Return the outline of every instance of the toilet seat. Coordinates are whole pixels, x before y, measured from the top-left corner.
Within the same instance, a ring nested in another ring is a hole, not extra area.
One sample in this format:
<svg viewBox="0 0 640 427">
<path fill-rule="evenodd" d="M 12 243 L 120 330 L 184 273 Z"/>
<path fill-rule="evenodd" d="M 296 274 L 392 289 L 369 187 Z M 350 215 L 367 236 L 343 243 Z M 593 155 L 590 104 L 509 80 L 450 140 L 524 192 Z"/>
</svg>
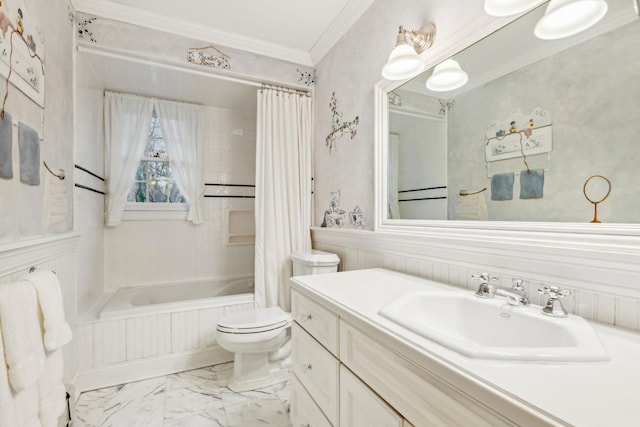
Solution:
<svg viewBox="0 0 640 427">
<path fill-rule="evenodd" d="M 234 334 L 248 334 L 264 332 L 280 329 L 289 326 L 292 320 L 290 313 L 287 313 L 278 307 L 268 307 L 243 311 L 226 315 L 219 319 L 216 328 L 218 332 Z"/>
</svg>

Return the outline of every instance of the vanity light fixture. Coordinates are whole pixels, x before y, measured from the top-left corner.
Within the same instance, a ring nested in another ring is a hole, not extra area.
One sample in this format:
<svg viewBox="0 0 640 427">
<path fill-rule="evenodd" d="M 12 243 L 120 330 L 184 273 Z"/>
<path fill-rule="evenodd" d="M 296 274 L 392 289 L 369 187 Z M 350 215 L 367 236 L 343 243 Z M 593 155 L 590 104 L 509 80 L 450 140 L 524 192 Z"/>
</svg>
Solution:
<svg viewBox="0 0 640 427">
<path fill-rule="evenodd" d="M 485 0 L 484 7 L 485 12 L 490 15 L 499 17 L 513 15 L 528 10 L 541 3 L 541 0 Z"/>
<path fill-rule="evenodd" d="M 424 63 L 419 54 L 431 46 L 435 38 L 436 28 L 434 24 L 429 23 L 416 31 L 407 31 L 400 25 L 395 46 L 382 70 L 382 76 L 387 79 L 392 80 L 403 80 L 414 76 L 424 70 Z"/>
<path fill-rule="evenodd" d="M 547 7 L 545 14 L 538 22 L 535 27 L 534 33 L 539 39 L 549 40 L 567 37 L 583 31 L 592 26 L 602 19 L 608 10 L 608 6 L 605 0 L 551 0 Z"/>
<path fill-rule="evenodd" d="M 435 66 L 432 75 L 426 80 L 426 86 L 429 90 L 437 92 L 443 92 L 457 89 L 465 85 L 468 80 L 468 76 L 461 68 L 458 62 L 452 59 L 448 59 Z"/>
</svg>

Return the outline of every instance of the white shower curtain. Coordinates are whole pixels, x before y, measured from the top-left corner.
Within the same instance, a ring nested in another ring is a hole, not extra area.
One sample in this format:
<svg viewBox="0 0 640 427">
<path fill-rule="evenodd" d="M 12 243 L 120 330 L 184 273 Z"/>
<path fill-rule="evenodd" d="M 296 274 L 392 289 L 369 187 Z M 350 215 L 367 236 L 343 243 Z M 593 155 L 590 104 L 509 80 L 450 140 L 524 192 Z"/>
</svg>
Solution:
<svg viewBox="0 0 640 427">
<path fill-rule="evenodd" d="M 135 173 L 138 167 L 146 146 L 153 109 L 153 99 L 106 92 L 104 106 L 105 132 L 105 164 L 107 193 L 105 219 L 106 226 L 116 226 L 121 222 L 127 195 L 130 190 Z"/>
<path fill-rule="evenodd" d="M 203 223 L 202 202 L 205 189 L 203 160 L 204 158 L 202 137 L 204 129 L 202 123 L 205 119 L 203 108 L 196 105 L 176 102 L 156 100 L 156 112 L 162 133 L 165 140 L 173 175 L 176 183 L 189 202 L 189 210 L 187 219 L 195 224 Z"/>
<path fill-rule="evenodd" d="M 308 96 L 275 89 L 260 89 L 258 93 L 257 126 L 256 185 L 255 301 L 257 307 L 279 306 L 285 310 L 290 310 L 290 293 L 288 280 L 291 276 L 291 265 L 289 256 L 292 251 L 311 248 L 310 230 L 311 224 L 311 152 L 312 146 L 311 127 L 312 117 L 311 100 Z"/>
</svg>

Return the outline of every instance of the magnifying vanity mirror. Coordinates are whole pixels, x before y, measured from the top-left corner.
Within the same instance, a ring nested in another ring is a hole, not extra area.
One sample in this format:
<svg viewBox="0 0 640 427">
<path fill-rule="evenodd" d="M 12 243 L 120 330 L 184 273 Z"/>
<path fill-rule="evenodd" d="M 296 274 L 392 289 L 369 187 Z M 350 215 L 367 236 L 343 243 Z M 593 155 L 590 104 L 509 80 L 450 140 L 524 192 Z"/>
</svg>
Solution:
<svg viewBox="0 0 640 427">
<path fill-rule="evenodd" d="M 593 205 L 594 214 L 591 223 L 598 223 L 602 222 L 598 218 L 598 204 L 607 199 L 611 191 L 611 182 L 606 177 L 599 175 L 595 175 L 588 178 L 585 182 L 583 188 L 584 197 Z"/>
<path fill-rule="evenodd" d="M 445 92 L 433 92 L 426 88 L 426 81 L 433 71 L 429 70 L 408 82 L 385 90 L 386 107 L 380 107 L 383 137 L 378 138 L 379 168 L 378 212 L 382 215 L 381 225 L 418 225 L 424 220 L 455 221 L 499 221 L 585 223 L 591 222 L 590 205 L 582 191 L 585 180 L 594 175 L 607 176 L 614 188 L 598 213 L 610 223 L 640 223 L 640 194 L 638 190 L 637 167 L 640 163 L 640 25 L 632 0 L 608 0 L 609 10 L 604 19 L 585 32 L 564 39 L 549 41 L 537 39 L 533 30 L 547 5 L 541 6 L 452 57 L 468 75 L 468 82 L 461 88 Z"/>
</svg>

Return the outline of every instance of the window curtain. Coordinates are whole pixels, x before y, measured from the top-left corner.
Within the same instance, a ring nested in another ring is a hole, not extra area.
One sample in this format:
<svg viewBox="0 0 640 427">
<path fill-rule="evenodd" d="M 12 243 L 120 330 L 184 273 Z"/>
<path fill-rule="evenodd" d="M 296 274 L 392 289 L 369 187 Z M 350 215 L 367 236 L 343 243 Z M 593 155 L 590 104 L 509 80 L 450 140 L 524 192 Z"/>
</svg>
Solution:
<svg viewBox="0 0 640 427">
<path fill-rule="evenodd" d="M 311 129 L 312 117 L 311 98 L 305 95 L 289 93 L 275 89 L 260 89 L 258 93 L 257 118 L 256 189 L 255 298 L 256 307 L 281 306 L 285 311 L 290 311 L 290 298 L 289 279 L 292 273 L 289 256 L 294 250 L 310 248 L 311 206 L 311 148 Z"/>
<path fill-rule="evenodd" d="M 105 212 L 105 222 L 107 226 L 116 226 L 121 222 L 128 193 L 146 146 L 153 109 L 153 100 L 146 98 L 106 92 L 104 102 L 105 132 L 105 167 L 107 194 Z"/>
<path fill-rule="evenodd" d="M 205 118 L 204 108 L 196 105 L 169 101 L 155 100 L 156 113 L 165 142 L 170 161 L 173 176 L 178 186 L 189 202 L 188 220 L 198 225 L 203 222 L 202 202 L 205 189 L 204 176 L 204 158 L 202 137 Z"/>
</svg>

